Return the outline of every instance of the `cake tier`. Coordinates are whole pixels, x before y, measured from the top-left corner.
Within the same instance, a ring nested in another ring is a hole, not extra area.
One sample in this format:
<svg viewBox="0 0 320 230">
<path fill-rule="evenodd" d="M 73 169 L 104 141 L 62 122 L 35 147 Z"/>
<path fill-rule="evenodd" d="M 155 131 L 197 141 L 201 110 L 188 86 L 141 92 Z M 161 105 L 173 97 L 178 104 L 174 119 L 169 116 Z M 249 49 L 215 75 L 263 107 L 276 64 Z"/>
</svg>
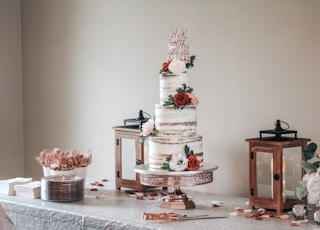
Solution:
<svg viewBox="0 0 320 230">
<path fill-rule="evenodd" d="M 155 106 L 155 127 L 158 132 L 160 136 L 165 135 L 171 135 L 188 136 L 196 134 L 197 122 L 196 106 L 190 105 L 186 106 L 182 109 L 177 109 L 171 106 L 165 106 L 157 104 Z"/>
<path fill-rule="evenodd" d="M 168 100 L 168 96 L 171 95 L 175 95 L 177 89 L 182 87 L 183 84 L 186 84 L 186 86 L 189 86 L 189 74 L 187 73 L 183 73 L 178 75 L 172 74 L 160 74 L 160 104 L 164 104 L 164 102 Z"/>
<path fill-rule="evenodd" d="M 192 150 L 194 154 L 201 163 L 200 166 L 203 166 L 203 156 L 202 139 L 202 135 L 195 135 L 187 137 L 158 136 L 149 138 L 148 156 L 149 170 L 160 170 L 164 163 L 166 163 L 166 159 L 176 153 L 180 153 L 184 154 L 184 149 L 187 144 L 191 151 Z"/>
</svg>

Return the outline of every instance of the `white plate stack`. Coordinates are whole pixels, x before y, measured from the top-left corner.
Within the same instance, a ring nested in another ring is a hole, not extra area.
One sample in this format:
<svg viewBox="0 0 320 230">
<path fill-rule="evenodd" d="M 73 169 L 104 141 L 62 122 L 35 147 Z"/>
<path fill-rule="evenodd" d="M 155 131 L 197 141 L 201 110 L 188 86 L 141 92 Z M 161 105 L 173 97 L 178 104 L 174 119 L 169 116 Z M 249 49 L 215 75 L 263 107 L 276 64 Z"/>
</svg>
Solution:
<svg viewBox="0 0 320 230">
<path fill-rule="evenodd" d="M 19 185 L 28 183 L 32 182 L 32 178 L 26 178 L 16 177 L 18 178 L 14 178 L 5 180 L 0 180 L 0 192 L 1 194 L 14 195 L 16 194 L 14 187 L 15 185 Z"/>
<path fill-rule="evenodd" d="M 19 185 L 15 185 L 14 188 L 16 192 L 16 196 L 26 197 L 31 198 L 40 198 L 41 189 L 41 182 L 39 181 L 35 181 L 28 183 Z"/>
</svg>

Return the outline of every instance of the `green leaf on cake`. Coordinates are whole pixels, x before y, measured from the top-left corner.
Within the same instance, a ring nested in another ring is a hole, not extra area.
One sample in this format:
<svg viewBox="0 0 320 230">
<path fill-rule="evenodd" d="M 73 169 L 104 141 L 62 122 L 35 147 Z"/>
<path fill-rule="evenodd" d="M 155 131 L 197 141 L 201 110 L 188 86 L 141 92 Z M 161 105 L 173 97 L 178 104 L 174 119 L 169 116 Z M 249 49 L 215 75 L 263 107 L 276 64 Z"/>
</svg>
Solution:
<svg viewBox="0 0 320 230">
<path fill-rule="evenodd" d="M 190 156 L 188 155 L 193 155 L 194 154 L 193 149 L 192 151 L 188 145 L 185 145 L 184 150 L 186 157 L 187 158 Z"/>
<path fill-rule="evenodd" d="M 169 163 L 164 163 L 162 167 L 161 168 L 161 169 L 166 170 L 170 170 Z"/>
<path fill-rule="evenodd" d="M 192 93 L 193 89 L 189 87 L 186 91 L 186 93 Z"/>
<path fill-rule="evenodd" d="M 196 56 L 194 55 L 192 56 L 190 56 L 190 62 L 186 64 L 186 68 L 189 68 L 194 67 L 194 61 Z"/>
</svg>

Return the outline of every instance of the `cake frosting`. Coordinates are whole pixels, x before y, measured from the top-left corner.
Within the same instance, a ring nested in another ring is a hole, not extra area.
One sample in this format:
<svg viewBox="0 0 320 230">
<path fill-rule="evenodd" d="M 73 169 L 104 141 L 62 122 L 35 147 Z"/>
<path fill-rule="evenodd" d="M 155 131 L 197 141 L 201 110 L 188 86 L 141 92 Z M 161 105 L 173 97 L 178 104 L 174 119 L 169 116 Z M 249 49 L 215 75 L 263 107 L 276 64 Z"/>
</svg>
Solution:
<svg viewBox="0 0 320 230">
<path fill-rule="evenodd" d="M 180 109 L 176 109 L 172 107 L 166 107 L 157 103 L 155 106 L 155 114 L 154 112 L 155 120 L 155 127 L 158 132 L 158 136 L 169 135 L 188 136 L 196 134 L 197 120 L 196 110 L 196 106 L 185 106 L 185 108 L 181 110 Z"/>
<path fill-rule="evenodd" d="M 197 170 L 203 166 L 203 149 L 202 136 L 197 133 L 197 106 L 199 102 L 190 85 L 189 69 L 193 66 L 194 56 L 189 56 L 189 46 L 184 42 L 189 35 L 188 31 L 176 29 L 172 32 L 170 41 L 168 45 L 168 56 L 167 61 L 163 64 L 159 74 L 160 96 L 159 104 L 155 104 L 154 119 L 150 119 L 143 125 L 141 134 L 144 139 L 148 138 L 148 162 L 150 170 L 167 170 L 172 171 Z"/>
<path fill-rule="evenodd" d="M 184 154 L 184 148 L 187 144 L 193 151 L 200 163 L 200 167 L 203 166 L 203 162 L 202 139 L 202 135 L 193 135 L 188 137 L 170 136 L 159 136 L 151 137 L 148 142 L 149 146 L 148 158 L 149 168 L 152 170 L 161 170 L 163 166 L 167 163 L 167 158 L 171 158 L 174 153 L 175 155 Z"/>
<path fill-rule="evenodd" d="M 177 92 L 175 91 L 184 84 L 189 85 L 189 74 L 187 73 L 183 73 L 178 75 L 170 73 L 166 74 L 160 74 L 159 78 L 160 94 L 160 104 L 164 104 L 167 100 L 169 96 L 169 95 L 173 95 Z"/>
</svg>

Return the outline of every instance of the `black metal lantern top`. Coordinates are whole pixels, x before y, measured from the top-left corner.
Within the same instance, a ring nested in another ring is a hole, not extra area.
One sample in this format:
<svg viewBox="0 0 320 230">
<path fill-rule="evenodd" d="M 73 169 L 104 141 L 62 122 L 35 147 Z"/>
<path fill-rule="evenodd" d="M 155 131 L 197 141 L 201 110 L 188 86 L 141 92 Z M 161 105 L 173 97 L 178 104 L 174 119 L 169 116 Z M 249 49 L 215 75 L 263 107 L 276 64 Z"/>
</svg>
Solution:
<svg viewBox="0 0 320 230">
<path fill-rule="evenodd" d="M 284 141 L 290 139 L 297 139 L 297 131 L 295 130 L 289 130 L 289 126 L 288 123 L 284 122 L 285 121 L 276 120 L 275 124 L 275 128 L 270 130 L 261 130 L 260 133 L 260 139 L 264 139 L 272 141 Z M 294 137 L 287 137 L 281 136 L 284 134 L 294 134 Z M 262 138 L 262 134 L 274 134 L 274 136 L 263 137 Z M 281 123 L 283 123 L 287 125 L 287 128 L 285 129 L 284 130 L 281 126 Z"/>
<path fill-rule="evenodd" d="M 142 124 L 148 121 L 149 118 L 145 118 L 143 114 L 144 113 L 141 109 L 139 112 L 138 118 L 124 119 L 124 126 L 127 126 L 127 123 L 134 123 L 138 124 L 139 129 L 143 128 L 142 127 Z"/>
</svg>

